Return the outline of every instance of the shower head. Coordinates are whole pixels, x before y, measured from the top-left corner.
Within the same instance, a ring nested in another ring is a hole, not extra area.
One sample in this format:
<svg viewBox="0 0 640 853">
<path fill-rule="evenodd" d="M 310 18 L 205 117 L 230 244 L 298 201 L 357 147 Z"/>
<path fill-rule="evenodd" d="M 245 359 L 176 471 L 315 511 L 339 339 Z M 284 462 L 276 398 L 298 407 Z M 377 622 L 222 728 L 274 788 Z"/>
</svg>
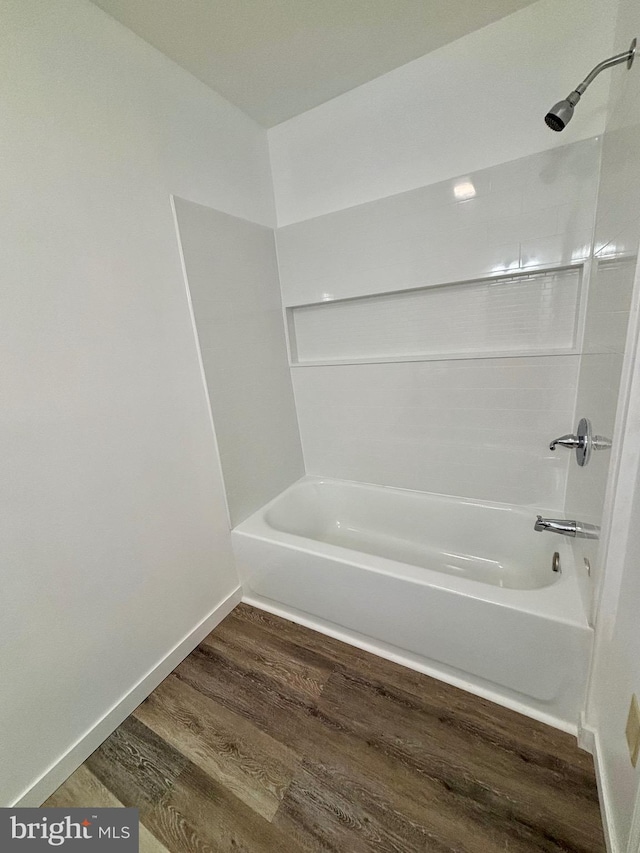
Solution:
<svg viewBox="0 0 640 853">
<path fill-rule="evenodd" d="M 567 99 L 557 102 L 545 116 L 545 122 L 550 129 L 559 132 L 563 130 L 573 116 L 575 103 L 576 105 L 580 98 L 580 94 L 576 90 L 569 95 Z"/>
<path fill-rule="evenodd" d="M 545 122 L 550 129 L 559 132 L 564 129 L 573 116 L 574 110 L 582 95 L 590 84 L 600 72 L 609 67 L 613 66 L 626 61 L 628 70 L 632 65 L 634 60 L 636 47 L 636 39 L 634 38 L 628 51 L 614 56 L 598 64 L 576 88 L 565 99 L 555 104 L 545 116 Z"/>
</svg>

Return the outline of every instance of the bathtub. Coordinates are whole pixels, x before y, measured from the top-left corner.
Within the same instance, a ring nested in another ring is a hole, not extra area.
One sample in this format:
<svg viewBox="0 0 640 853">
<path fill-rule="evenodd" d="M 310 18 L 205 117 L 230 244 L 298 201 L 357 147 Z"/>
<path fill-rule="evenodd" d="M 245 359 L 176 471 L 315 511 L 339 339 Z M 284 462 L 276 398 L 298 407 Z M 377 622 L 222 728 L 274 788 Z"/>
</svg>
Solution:
<svg viewBox="0 0 640 853">
<path fill-rule="evenodd" d="M 459 686 L 574 733 L 582 705 L 592 637 L 582 603 L 571 542 L 564 537 L 532 530 L 537 510 L 323 478 L 304 477 L 232 531 L 232 542 L 247 601 Z M 552 571 L 554 552 L 558 552 L 561 572 Z"/>
</svg>

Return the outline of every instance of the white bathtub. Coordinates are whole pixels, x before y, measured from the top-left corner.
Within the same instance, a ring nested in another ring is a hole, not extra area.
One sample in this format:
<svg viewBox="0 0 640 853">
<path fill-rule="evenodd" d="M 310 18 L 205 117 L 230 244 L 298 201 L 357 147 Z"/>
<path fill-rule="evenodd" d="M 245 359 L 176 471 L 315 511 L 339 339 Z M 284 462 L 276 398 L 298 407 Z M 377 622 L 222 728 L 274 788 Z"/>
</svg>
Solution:
<svg viewBox="0 0 640 853">
<path fill-rule="evenodd" d="M 535 510 L 342 481 L 305 477 L 237 527 L 231 536 L 247 600 L 490 698 L 568 730 L 575 731 L 583 696 L 592 636 L 582 605 L 570 541 L 558 535 L 534 532 Z M 561 574 L 552 572 L 553 552 L 560 554 Z"/>
</svg>

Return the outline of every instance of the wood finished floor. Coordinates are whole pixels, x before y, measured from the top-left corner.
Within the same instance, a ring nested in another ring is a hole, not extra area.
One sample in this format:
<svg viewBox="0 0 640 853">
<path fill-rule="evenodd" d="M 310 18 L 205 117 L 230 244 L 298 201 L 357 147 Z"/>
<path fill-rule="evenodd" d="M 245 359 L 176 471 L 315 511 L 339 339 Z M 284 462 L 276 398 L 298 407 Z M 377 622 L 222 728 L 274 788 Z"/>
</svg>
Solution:
<svg viewBox="0 0 640 853">
<path fill-rule="evenodd" d="M 141 851 L 248 853 L 385 853 L 570 851 L 574 853 L 601 853 L 605 850 L 591 756 L 578 749 L 574 738 L 464 692 L 248 606 L 240 604 L 47 801 L 46 807 L 127 806 L 141 809 Z"/>
</svg>

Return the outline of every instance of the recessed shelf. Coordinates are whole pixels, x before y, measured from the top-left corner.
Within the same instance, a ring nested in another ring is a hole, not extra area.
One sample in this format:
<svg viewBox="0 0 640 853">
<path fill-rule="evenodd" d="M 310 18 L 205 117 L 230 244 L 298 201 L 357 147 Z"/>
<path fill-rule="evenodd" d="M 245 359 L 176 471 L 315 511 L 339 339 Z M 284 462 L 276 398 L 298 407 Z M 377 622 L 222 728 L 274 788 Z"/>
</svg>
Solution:
<svg viewBox="0 0 640 853">
<path fill-rule="evenodd" d="M 291 364 L 297 366 L 475 358 L 511 357 L 575 353 L 582 277 L 582 267 L 574 267 L 442 285 L 287 308 Z"/>
</svg>

